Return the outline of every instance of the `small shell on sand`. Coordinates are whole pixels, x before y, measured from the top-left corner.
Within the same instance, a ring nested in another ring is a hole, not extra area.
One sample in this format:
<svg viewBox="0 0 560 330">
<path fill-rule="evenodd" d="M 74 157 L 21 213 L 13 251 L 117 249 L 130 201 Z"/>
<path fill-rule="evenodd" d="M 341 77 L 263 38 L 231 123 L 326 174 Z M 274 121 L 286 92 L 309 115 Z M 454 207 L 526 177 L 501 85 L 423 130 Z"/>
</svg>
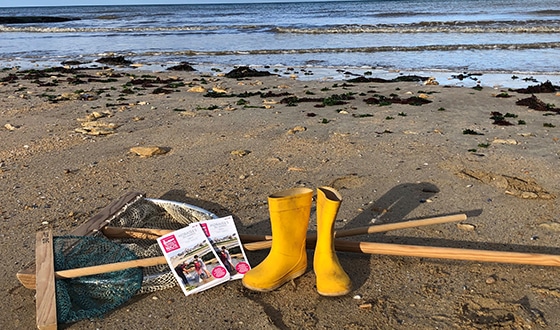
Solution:
<svg viewBox="0 0 560 330">
<path fill-rule="evenodd" d="M 520 143 L 514 139 L 499 139 L 497 138 L 493 140 L 492 143 L 497 144 L 503 144 L 516 145 Z"/>
<path fill-rule="evenodd" d="M 9 123 L 5 124 L 4 127 L 8 130 L 13 131 L 17 129 L 18 127 L 19 129 L 19 126 L 13 125 Z"/>
<path fill-rule="evenodd" d="M 556 222 L 546 222 L 548 223 L 543 223 L 538 226 L 542 228 L 543 228 L 550 231 L 560 232 L 560 223 Z"/>
<path fill-rule="evenodd" d="M 494 275 L 490 275 L 492 276 L 487 277 L 485 281 L 486 284 L 492 284 L 496 283 L 497 280 L 495 276 Z"/>
<path fill-rule="evenodd" d="M 466 223 L 459 223 L 456 225 L 458 229 L 466 231 L 474 231 L 476 227 L 475 225 Z"/>
</svg>

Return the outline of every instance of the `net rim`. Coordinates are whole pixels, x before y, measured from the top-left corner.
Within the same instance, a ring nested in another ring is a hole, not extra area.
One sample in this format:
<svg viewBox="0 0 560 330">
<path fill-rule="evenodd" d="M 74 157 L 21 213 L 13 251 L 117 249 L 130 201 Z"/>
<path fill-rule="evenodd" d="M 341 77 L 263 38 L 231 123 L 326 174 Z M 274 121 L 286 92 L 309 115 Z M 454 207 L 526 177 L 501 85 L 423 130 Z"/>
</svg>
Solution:
<svg viewBox="0 0 560 330">
<path fill-rule="evenodd" d="M 219 217 L 215 214 L 207 210 L 197 206 L 190 204 L 182 202 L 152 198 L 145 198 L 145 200 L 152 202 L 156 204 L 168 204 L 177 206 L 183 208 L 187 208 L 204 214 L 209 217 L 214 219 L 218 219 Z"/>
</svg>

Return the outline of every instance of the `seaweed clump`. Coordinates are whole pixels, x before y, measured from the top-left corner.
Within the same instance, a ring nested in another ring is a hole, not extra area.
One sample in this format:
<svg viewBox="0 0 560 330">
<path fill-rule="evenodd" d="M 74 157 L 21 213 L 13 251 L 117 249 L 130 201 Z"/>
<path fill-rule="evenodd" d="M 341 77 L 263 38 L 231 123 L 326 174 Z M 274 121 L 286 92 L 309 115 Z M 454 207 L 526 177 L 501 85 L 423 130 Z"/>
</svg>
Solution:
<svg viewBox="0 0 560 330">
<path fill-rule="evenodd" d="M 282 104 L 286 104 L 289 106 L 297 106 L 298 103 L 309 102 L 315 102 L 319 103 L 313 107 L 320 108 L 327 106 L 331 106 L 340 105 L 346 104 L 348 100 L 353 100 L 354 98 L 350 92 L 345 94 L 334 94 L 328 97 L 322 98 L 313 98 L 305 97 L 301 98 L 296 96 L 289 96 L 284 98 L 279 102 Z"/>
<path fill-rule="evenodd" d="M 256 77 L 269 76 L 273 75 L 270 72 L 266 71 L 259 71 L 255 69 L 253 69 L 247 66 L 243 66 L 234 69 L 229 72 L 225 74 L 225 77 L 239 79 L 237 78 Z"/>
<path fill-rule="evenodd" d="M 174 71 L 185 71 L 189 72 L 196 71 L 189 63 L 185 62 L 181 62 L 180 64 L 167 68 L 167 70 Z"/>
<path fill-rule="evenodd" d="M 352 83 L 382 83 L 405 82 L 421 82 L 426 81 L 430 79 L 430 77 L 426 77 L 414 75 L 407 75 L 405 76 L 401 76 L 391 79 L 387 79 L 371 77 L 372 78 L 361 76 L 351 79 L 347 80 L 347 82 Z"/>
<path fill-rule="evenodd" d="M 397 104 L 405 104 L 417 106 L 422 106 L 420 105 L 431 103 L 432 101 L 416 96 L 413 96 L 408 98 L 402 99 L 397 96 L 387 97 L 380 95 L 376 95 L 376 97 L 370 97 L 363 100 L 368 104 L 373 104 L 377 105 L 384 106 L 390 105 L 394 103 Z"/>
<path fill-rule="evenodd" d="M 553 85 L 550 81 L 546 81 L 546 82 L 536 85 L 530 86 L 526 88 L 515 89 L 514 91 L 520 93 L 526 94 L 543 93 L 553 93 L 557 91 L 560 91 L 560 86 Z"/>
<path fill-rule="evenodd" d="M 560 108 L 555 108 L 553 104 L 548 104 L 539 99 L 534 95 L 531 96 L 531 97 L 523 99 L 516 101 L 516 105 L 525 106 L 529 107 L 531 109 L 538 111 L 549 111 L 553 112 L 560 113 Z"/>
<path fill-rule="evenodd" d="M 117 66 L 122 65 L 128 65 L 132 64 L 132 61 L 128 60 L 123 56 L 110 56 L 106 57 L 103 57 L 97 60 L 96 61 L 96 62 L 109 65 L 113 65 Z"/>
<path fill-rule="evenodd" d="M 491 112 L 491 116 L 490 119 L 492 119 L 494 125 L 503 126 L 512 126 L 513 124 L 505 119 L 505 117 L 502 113 L 495 111 L 493 112 Z"/>
</svg>

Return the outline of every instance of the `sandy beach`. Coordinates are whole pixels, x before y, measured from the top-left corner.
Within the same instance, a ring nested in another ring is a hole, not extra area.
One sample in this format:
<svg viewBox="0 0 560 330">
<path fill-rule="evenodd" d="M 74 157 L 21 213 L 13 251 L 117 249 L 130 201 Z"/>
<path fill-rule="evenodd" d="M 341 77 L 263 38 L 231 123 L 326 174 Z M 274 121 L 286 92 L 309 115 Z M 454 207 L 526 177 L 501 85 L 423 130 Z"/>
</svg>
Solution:
<svg viewBox="0 0 560 330">
<path fill-rule="evenodd" d="M 560 255 L 560 214 L 558 210 L 560 142 L 560 88 L 552 84 L 552 91 L 537 93 L 482 85 L 478 88 L 445 86 L 424 80 L 381 81 L 372 76 L 348 76 L 348 80 L 296 79 L 307 73 L 298 69 L 267 76 L 229 78 L 225 72 L 115 70 L 98 68 L 0 72 L 0 184 L 3 198 L 0 204 L 2 265 L 0 286 L 6 295 L 0 317 L 4 329 L 35 329 L 35 291 L 24 288 L 14 276 L 34 259 L 35 232 L 49 226 L 57 236 L 67 234 L 125 193 L 138 191 L 149 197 L 189 203 L 223 216 L 232 215 L 241 234 L 270 234 L 266 199 L 271 193 L 294 187 L 333 186 L 344 196 L 335 227 L 350 228 L 461 213 L 469 215 L 467 221 L 347 238 L 349 240 Z M 557 267 L 532 266 L 339 252 L 340 261 L 354 283 L 352 292 L 346 296 L 328 299 L 317 294 L 312 266 L 313 250 L 308 250 L 309 264 L 305 275 L 271 293 L 257 293 L 244 288 L 238 280 L 186 298 L 179 288 L 140 295 L 103 318 L 59 326 L 63 329 L 156 329 L 161 328 L 294 329 L 560 329 L 560 287 Z M 267 251 L 247 252 L 253 266 L 266 257 Z M 315 231 L 315 213 L 313 208 L 308 231 Z M 544 86 L 545 81 L 529 81 L 526 86 Z"/>
</svg>

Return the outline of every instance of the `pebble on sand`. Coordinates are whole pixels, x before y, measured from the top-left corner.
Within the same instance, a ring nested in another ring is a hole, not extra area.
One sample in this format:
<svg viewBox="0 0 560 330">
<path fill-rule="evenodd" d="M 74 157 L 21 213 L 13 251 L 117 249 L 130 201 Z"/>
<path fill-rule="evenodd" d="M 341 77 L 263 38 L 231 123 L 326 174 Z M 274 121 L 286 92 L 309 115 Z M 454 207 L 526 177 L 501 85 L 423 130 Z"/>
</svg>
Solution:
<svg viewBox="0 0 560 330">
<path fill-rule="evenodd" d="M 169 148 L 165 148 L 156 146 L 148 146 L 140 147 L 142 146 L 138 147 L 132 147 L 130 150 L 131 153 L 134 153 L 141 157 L 146 158 L 158 155 L 166 154 L 169 150 Z"/>
<path fill-rule="evenodd" d="M 230 155 L 235 155 L 241 157 L 243 157 L 247 155 L 252 152 L 249 150 L 245 150 L 239 149 L 241 150 L 235 150 L 231 151 Z"/>
<path fill-rule="evenodd" d="M 303 126 L 298 125 L 291 129 L 286 133 L 290 134 L 294 134 L 298 132 L 302 132 L 307 130 L 307 128 Z"/>
<path fill-rule="evenodd" d="M 206 89 L 204 87 L 200 86 L 194 86 L 187 90 L 187 92 L 196 93 L 205 93 L 206 91 Z"/>
</svg>

